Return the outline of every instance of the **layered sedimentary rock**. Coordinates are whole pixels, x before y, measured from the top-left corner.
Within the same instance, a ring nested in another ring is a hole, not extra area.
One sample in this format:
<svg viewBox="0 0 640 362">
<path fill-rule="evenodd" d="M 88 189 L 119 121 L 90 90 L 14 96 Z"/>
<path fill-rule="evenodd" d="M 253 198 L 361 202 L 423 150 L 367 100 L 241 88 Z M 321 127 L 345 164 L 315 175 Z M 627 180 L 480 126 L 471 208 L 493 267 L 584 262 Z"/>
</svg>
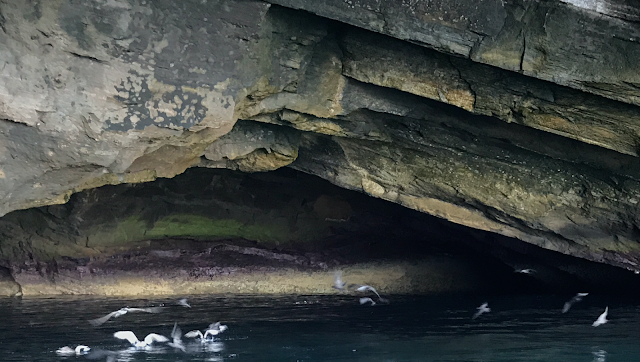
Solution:
<svg viewBox="0 0 640 362">
<path fill-rule="evenodd" d="M 638 277 L 632 273 L 612 266 L 567 256 L 493 233 L 465 227 L 367 195 L 337 187 L 317 177 L 287 169 L 266 173 L 248 173 L 218 169 L 193 168 L 171 179 L 164 178 L 148 183 L 111 186 L 75 193 L 68 203 L 12 212 L 0 220 L 1 243 L 0 248 L 0 295 L 138 295 L 224 293 L 251 293 L 348 294 L 333 288 L 333 273 L 340 270 L 352 293 L 358 284 L 373 285 L 380 293 L 409 294 L 539 291 L 565 292 L 567 288 L 617 294 Z M 537 270 L 532 276 L 514 272 L 524 268 Z"/>
<path fill-rule="evenodd" d="M 23 2 L 6 0 L 0 3 L 0 76 L 0 213 L 66 202 L 74 192 L 108 184 L 133 183 L 177 176 L 190 167 L 228 168 L 245 172 L 263 172 L 289 167 L 327 179 L 332 183 L 480 230 L 508 236 L 557 252 L 640 271 L 640 231 L 636 214 L 640 198 L 638 78 L 638 8 L 623 1 L 572 2 L 500 1 L 388 1 L 314 2 L 290 0 L 261 1 L 84 1 Z"/>
</svg>

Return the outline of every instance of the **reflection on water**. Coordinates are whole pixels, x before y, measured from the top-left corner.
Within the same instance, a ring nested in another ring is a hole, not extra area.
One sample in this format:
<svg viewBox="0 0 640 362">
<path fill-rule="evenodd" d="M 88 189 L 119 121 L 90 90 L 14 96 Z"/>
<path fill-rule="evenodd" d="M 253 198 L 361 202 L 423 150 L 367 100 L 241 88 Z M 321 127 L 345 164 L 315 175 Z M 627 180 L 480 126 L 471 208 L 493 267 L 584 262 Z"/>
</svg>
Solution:
<svg viewBox="0 0 640 362">
<path fill-rule="evenodd" d="M 83 356 L 90 360 L 99 360 L 103 359 L 107 361 L 127 362 L 139 360 L 165 360 L 161 358 L 150 358 L 154 355 L 166 355 L 173 354 L 173 357 L 182 353 L 186 356 L 200 356 L 207 355 L 203 358 L 195 359 L 192 360 L 217 361 L 224 361 L 224 357 L 221 352 L 224 352 L 224 343 L 217 341 L 203 342 L 205 343 L 198 342 L 185 344 L 185 352 L 168 347 L 161 344 L 152 347 L 142 348 L 131 347 L 124 349 L 113 351 L 108 351 L 94 348 L 91 352 Z M 141 355 L 139 359 L 137 355 Z M 64 360 L 64 358 L 59 359 Z"/>
<path fill-rule="evenodd" d="M 592 353 L 594 357 L 593 362 L 605 362 L 606 360 L 606 358 L 607 352 L 603 350 L 593 351 Z"/>
<path fill-rule="evenodd" d="M 561 309 L 568 296 L 482 297 L 393 297 L 388 305 L 360 305 L 356 296 L 339 296 L 235 297 L 195 297 L 188 299 L 193 308 L 173 306 L 157 314 L 128 314 L 110 320 L 98 328 L 92 327 L 87 321 L 125 306 L 140 307 L 172 303 L 169 299 L 136 300 L 71 298 L 0 300 L 0 361 L 83 361 L 87 360 L 128 362 L 133 361 L 467 361 L 586 361 L 603 362 L 640 360 L 640 309 L 636 303 L 612 300 L 604 297 L 590 296 L 563 315 Z M 113 332 L 129 329 L 139 336 L 156 333 L 169 337 L 175 320 L 184 331 L 205 329 L 211 322 L 221 321 L 230 327 L 212 342 L 202 343 L 198 340 L 182 338 L 186 348 L 184 352 L 161 343 L 145 349 L 130 348 L 128 342 L 113 338 Z M 85 356 L 59 357 L 54 351 L 63 346 L 75 347 L 80 344 L 91 346 L 92 352 Z M 609 304 L 609 323 L 595 328 L 590 325 Z M 476 307 L 486 299 L 492 311 L 472 320 Z"/>
</svg>

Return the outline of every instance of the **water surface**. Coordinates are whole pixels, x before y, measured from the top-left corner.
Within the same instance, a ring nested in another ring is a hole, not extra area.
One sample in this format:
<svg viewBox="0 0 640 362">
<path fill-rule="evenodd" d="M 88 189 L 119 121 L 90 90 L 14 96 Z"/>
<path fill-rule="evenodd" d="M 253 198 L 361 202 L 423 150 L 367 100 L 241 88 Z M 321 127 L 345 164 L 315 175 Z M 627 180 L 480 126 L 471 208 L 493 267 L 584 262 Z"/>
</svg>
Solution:
<svg viewBox="0 0 640 362">
<path fill-rule="evenodd" d="M 249 296 L 235 297 L 213 296 L 188 298 L 193 308 L 169 307 L 160 314 L 128 314 L 112 320 L 97 328 L 92 327 L 86 320 L 99 317 L 124 306 L 146 306 L 172 303 L 170 299 L 96 299 L 82 298 L 16 299 L 0 301 L 0 361 L 87 361 L 86 356 L 60 357 L 54 353 L 58 347 L 85 344 L 93 348 L 119 352 L 115 361 L 443 361 L 640 361 L 640 305 L 632 301 L 590 296 L 576 305 L 566 314 L 560 313 L 563 303 L 572 296 L 410 297 L 391 297 L 389 305 L 360 306 L 356 296 L 331 296 L 289 296 L 283 297 Z M 132 352 L 126 342 L 112 338 L 113 333 L 119 330 L 132 330 L 141 339 L 150 332 L 170 335 L 175 320 L 185 332 L 195 329 L 203 329 L 212 322 L 221 321 L 230 327 L 213 343 L 203 345 L 191 341 L 187 354 L 162 344 L 148 351 Z M 471 319 L 476 307 L 486 300 L 493 311 L 475 320 Z M 596 328 L 590 325 L 609 305 L 609 323 Z"/>
</svg>

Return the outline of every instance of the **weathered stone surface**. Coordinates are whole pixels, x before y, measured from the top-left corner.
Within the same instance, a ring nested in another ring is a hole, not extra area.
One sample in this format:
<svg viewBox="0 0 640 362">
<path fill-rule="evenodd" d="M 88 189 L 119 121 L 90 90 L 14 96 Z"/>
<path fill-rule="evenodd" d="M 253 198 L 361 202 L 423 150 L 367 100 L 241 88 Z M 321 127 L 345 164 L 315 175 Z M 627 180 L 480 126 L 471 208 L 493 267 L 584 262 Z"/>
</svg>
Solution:
<svg viewBox="0 0 640 362">
<path fill-rule="evenodd" d="M 343 74 L 363 82 L 397 89 L 459 107 L 474 113 L 497 117 L 507 122 L 514 122 L 636 156 L 640 142 L 640 115 L 638 107 L 606 99 L 527 77 L 440 53 L 414 45 L 366 32 L 349 32 L 344 35 L 340 42 L 345 55 Z"/>
<path fill-rule="evenodd" d="M 0 91 L 0 166 L 0 197 L 3 201 L 0 214 L 16 209 L 65 202 L 72 192 L 106 184 L 147 181 L 158 177 L 172 177 L 198 161 L 204 148 L 231 129 L 235 121 L 235 96 L 245 85 L 245 77 L 250 76 L 248 49 L 256 40 L 269 5 L 258 1 L 219 1 L 206 4 L 196 1 L 175 2 L 169 1 L 140 2 L 135 0 L 110 2 L 69 0 L 52 2 L 30 1 L 5 1 L 0 4 L 0 53 L 2 57 Z"/>
<path fill-rule="evenodd" d="M 134 296 L 215 294 L 231 293 L 238 294 L 333 294 L 337 291 L 332 288 L 334 273 L 320 257 L 310 261 L 307 257 L 286 253 L 274 253 L 255 248 L 220 245 L 216 247 L 197 251 L 181 249 L 171 249 L 146 251 L 82 261 L 67 260 L 55 264 L 56 272 L 46 276 L 41 271 L 46 265 L 15 265 L 14 274 L 22 286 L 24 296 L 65 295 Z M 339 265 L 349 283 L 374 285 L 381 294 L 408 294 L 465 293 L 496 289 L 495 280 L 496 274 L 481 263 L 442 256 L 415 261 L 386 261 Z"/>
<path fill-rule="evenodd" d="M 410 125 L 414 132 L 405 133 L 407 125 L 387 123 L 387 128 L 397 137 L 410 137 L 412 144 L 401 147 L 393 146 L 399 142 L 388 143 L 310 136 L 305 137 L 299 158 L 292 166 L 303 171 L 321 175 L 339 185 L 357 190 L 471 227 L 514 237 L 552 250 L 633 269 L 638 264 L 640 254 L 636 239 L 635 212 L 640 195 L 638 181 L 628 179 L 613 185 L 581 167 L 557 160 L 524 153 L 517 155 L 511 151 L 508 159 L 492 159 L 480 154 L 470 157 L 456 149 L 441 143 L 444 129 L 437 130 L 417 123 Z M 318 147 L 326 150 L 324 154 L 306 151 Z"/>
<path fill-rule="evenodd" d="M 0 267 L 0 297 L 8 297 L 21 296 L 23 295 L 21 285 L 16 282 L 12 275 L 10 270 L 4 267 Z"/>
<path fill-rule="evenodd" d="M 636 215 L 640 193 L 638 73 L 635 12 L 634 5 L 618 1 L 593 9 L 581 2 L 468 1 L 394 2 L 360 0 L 349 2 L 280 0 L 272 2 L 311 11 L 344 23 L 257 1 L 88 1 L 22 2 L 0 1 L 0 70 L 0 214 L 29 207 L 66 203 L 74 192 L 108 184 L 133 183 L 173 177 L 194 166 L 263 172 L 287 166 L 323 177 L 338 185 L 478 229 L 509 236 L 562 253 L 640 271 L 640 227 Z M 8 215 L 3 234 L 11 243 L 0 244 L 3 255 L 16 256 L 36 252 L 36 258 L 89 253 L 91 242 L 130 247 L 147 239 L 145 232 L 155 230 L 152 236 L 177 235 L 186 228 L 190 234 L 225 220 L 221 206 L 211 219 L 165 213 L 162 205 L 147 218 L 92 225 L 64 223 L 53 227 L 64 208 L 42 214 Z M 258 221 L 286 230 L 285 236 L 301 235 L 289 225 L 290 219 L 267 214 Z M 55 244 L 60 235 L 75 235 L 71 244 Z M 308 228 L 319 236 L 328 228 L 322 223 Z M 366 32 L 346 24 L 371 29 L 403 40 Z M 29 221 L 37 225 L 37 238 L 26 232 Z M 125 210 L 114 206 L 111 212 L 127 216 L 137 209 Z M 85 219 L 85 210 L 65 211 Z M 110 208 L 91 210 L 97 216 Z M 237 223 L 233 237 L 242 237 Z M 168 190 L 161 188 L 152 203 Z"/>
<path fill-rule="evenodd" d="M 68 294 L 119 296 L 216 293 L 282 293 L 327 294 L 337 292 L 331 287 L 334 270 L 342 270 L 347 282 L 373 285 L 382 293 L 438 293 L 517 290 L 563 291 L 568 286 L 599 292 L 617 292 L 637 276 L 625 270 L 556 253 L 492 233 L 465 227 L 360 193 L 342 189 L 316 177 L 286 169 L 270 173 L 250 174 L 229 171 L 194 168 L 172 179 L 159 179 L 147 184 L 110 186 L 78 193 L 66 204 L 16 211 L 0 219 L 0 261 L 0 295 L 22 294 L 26 296 Z M 363 187 L 368 193 L 385 198 L 385 184 L 363 179 Z M 536 268 L 534 277 L 512 273 L 515 268 Z"/>
<path fill-rule="evenodd" d="M 457 0 L 406 1 L 400 2 L 377 0 L 330 1 L 270 0 L 270 3 L 308 11 L 335 20 L 429 47 L 440 51 L 556 83 L 632 104 L 640 105 L 640 72 L 636 61 L 640 48 L 640 9 L 637 4 L 621 0 L 511 1 L 493 0 L 475 1 Z"/>
<path fill-rule="evenodd" d="M 297 132 L 266 126 L 260 126 L 252 122 L 239 121 L 232 131 L 207 147 L 204 152 L 204 159 L 198 166 L 234 169 L 246 172 L 259 172 L 272 171 L 288 165 L 296 159 L 298 152 L 298 142 L 299 136 Z"/>
</svg>

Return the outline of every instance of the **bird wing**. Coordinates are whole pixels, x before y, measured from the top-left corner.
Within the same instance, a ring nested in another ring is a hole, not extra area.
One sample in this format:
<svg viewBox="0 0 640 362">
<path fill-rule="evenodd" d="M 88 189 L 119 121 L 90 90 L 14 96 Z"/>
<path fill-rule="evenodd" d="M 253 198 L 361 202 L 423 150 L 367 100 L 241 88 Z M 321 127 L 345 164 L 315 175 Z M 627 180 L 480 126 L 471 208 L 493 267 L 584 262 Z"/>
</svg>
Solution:
<svg viewBox="0 0 640 362">
<path fill-rule="evenodd" d="M 337 289 L 342 289 L 346 283 L 343 283 L 342 279 L 342 271 L 336 271 L 334 275 L 334 283 Z"/>
<path fill-rule="evenodd" d="M 366 303 L 369 302 L 370 302 L 372 306 L 376 304 L 371 298 L 367 297 L 362 297 L 364 298 L 360 298 L 360 303 L 361 305 Z"/>
<path fill-rule="evenodd" d="M 67 346 L 57 349 L 56 352 L 57 354 L 65 356 L 75 354 L 75 350 Z"/>
<path fill-rule="evenodd" d="M 209 335 L 214 336 L 218 335 L 220 333 L 219 330 L 212 329 L 208 329 L 205 333 L 203 337 L 205 340 Z"/>
<path fill-rule="evenodd" d="M 565 303 L 562 310 L 562 313 L 564 313 L 568 312 L 571 307 L 573 303 L 572 302 L 573 298 L 572 300 Z"/>
<path fill-rule="evenodd" d="M 189 338 L 191 338 L 200 337 L 201 339 L 204 338 L 201 331 L 197 330 L 193 330 L 185 334 L 184 337 Z"/>
<path fill-rule="evenodd" d="M 475 319 L 485 312 L 489 312 L 490 310 L 488 307 L 488 303 L 486 302 L 477 308 L 479 310 L 473 315 L 472 319 Z"/>
<path fill-rule="evenodd" d="M 183 342 L 169 342 L 168 345 L 174 348 L 179 349 L 184 352 L 186 352 L 186 348 L 185 347 L 182 343 Z"/>
<path fill-rule="evenodd" d="M 150 333 L 145 337 L 144 342 L 149 345 L 155 342 L 167 342 L 170 340 L 166 337 L 158 334 L 152 333 Z"/>
<path fill-rule="evenodd" d="M 95 327 L 99 326 L 103 324 L 116 314 L 119 311 L 114 311 L 102 317 L 95 319 L 89 320 L 89 323 Z"/>
<path fill-rule="evenodd" d="M 368 286 L 368 289 L 373 292 L 379 297 L 377 298 L 381 298 L 379 294 L 376 289 L 370 286 Z"/>
<path fill-rule="evenodd" d="M 174 343 L 177 344 L 183 343 L 181 342 L 182 334 L 181 330 L 178 326 L 176 321 L 174 324 L 174 327 L 171 334 L 171 338 L 172 338 Z"/>
<path fill-rule="evenodd" d="M 164 309 L 163 307 L 148 307 L 146 308 L 127 308 L 125 309 L 129 312 L 141 312 L 154 313 L 158 313 Z"/>
<path fill-rule="evenodd" d="M 188 303 L 187 298 L 183 298 L 178 300 L 178 304 L 183 306 L 186 307 L 191 308 L 191 307 Z"/>
<path fill-rule="evenodd" d="M 598 326 L 607 323 L 607 319 L 606 319 L 608 312 L 608 306 L 607 306 L 604 312 L 598 317 L 596 321 L 594 321 L 592 325 L 594 326 Z"/>
<path fill-rule="evenodd" d="M 208 326 L 208 329 L 211 330 L 218 330 L 221 324 L 222 323 L 218 321 L 218 322 L 213 323 Z"/>
<path fill-rule="evenodd" d="M 77 345 L 75 349 L 76 354 L 87 354 L 91 349 L 91 348 L 85 345 Z"/>
<path fill-rule="evenodd" d="M 117 331 L 119 332 L 115 332 L 113 336 L 116 338 L 126 340 L 133 345 L 134 345 L 139 342 L 139 341 L 135 334 L 131 331 Z"/>
</svg>

